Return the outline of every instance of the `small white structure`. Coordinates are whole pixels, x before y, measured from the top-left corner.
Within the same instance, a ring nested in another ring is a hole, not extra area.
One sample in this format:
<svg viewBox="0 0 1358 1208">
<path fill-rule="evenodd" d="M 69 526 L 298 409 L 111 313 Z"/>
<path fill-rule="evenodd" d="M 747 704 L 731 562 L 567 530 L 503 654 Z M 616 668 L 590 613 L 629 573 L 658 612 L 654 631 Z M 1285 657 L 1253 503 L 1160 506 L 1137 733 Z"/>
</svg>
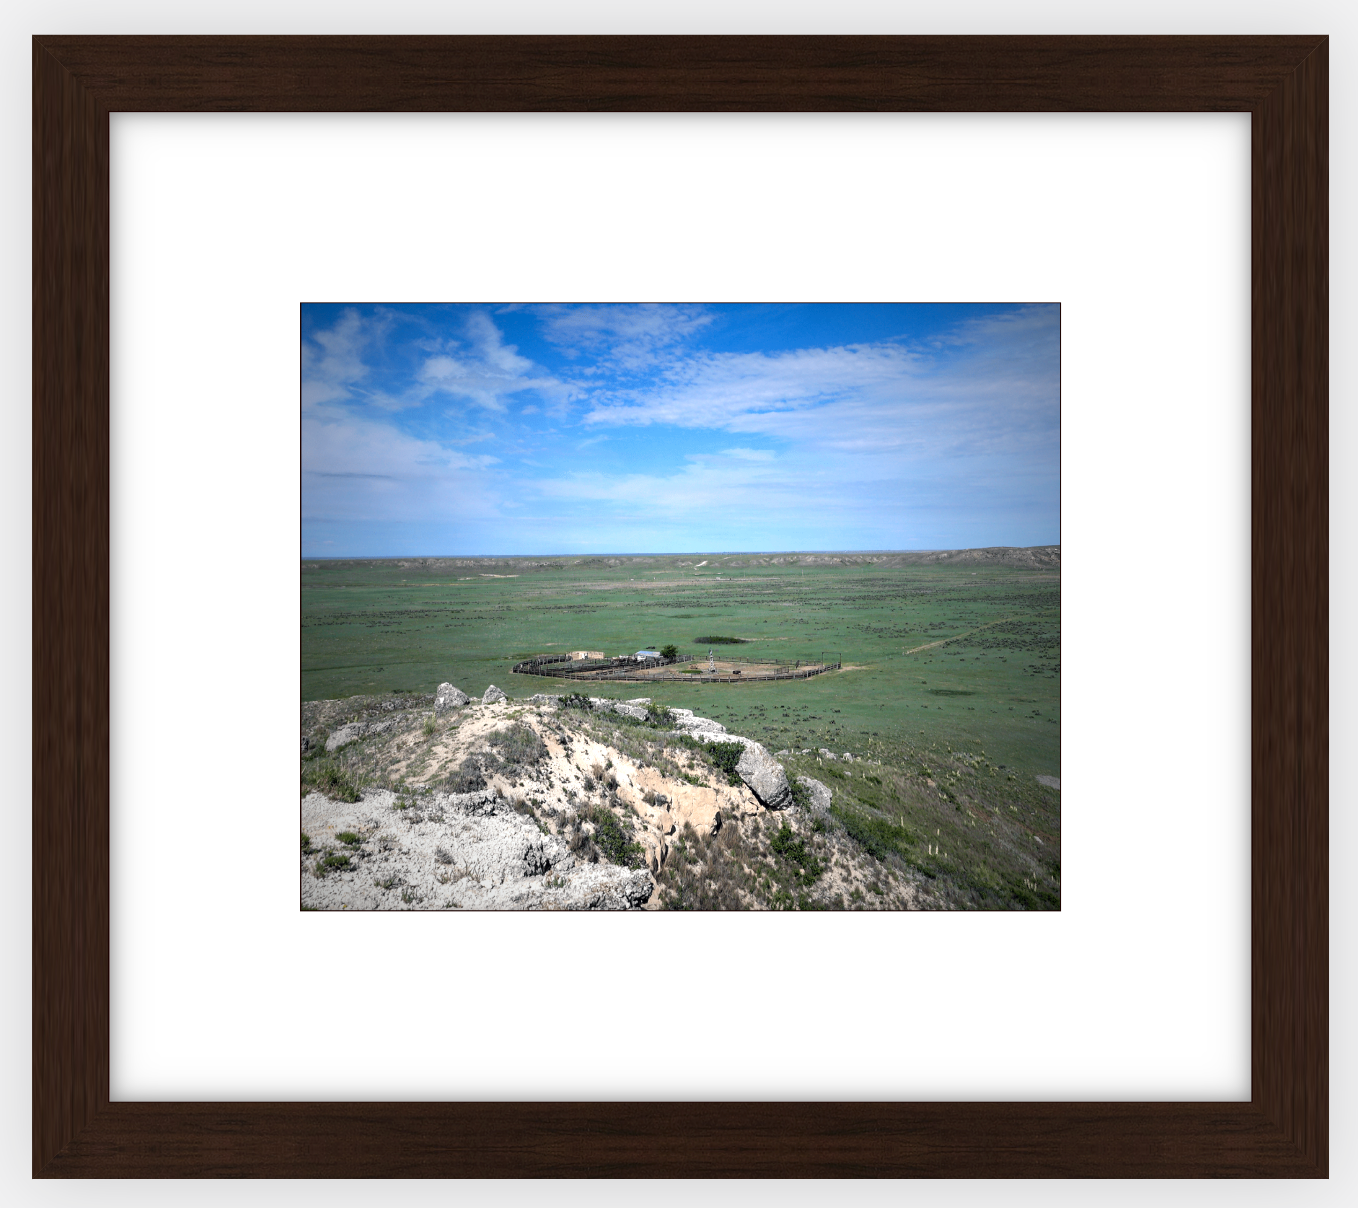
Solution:
<svg viewBox="0 0 1358 1208">
<path fill-rule="evenodd" d="M 576 661 L 590 659 L 602 659 L 606 657 L 604 653 L 599 651 L 595 651 L 580 650 L 570 652 L 571 659 Z"/>
<path fill-rule="evenodd" d="M 652 660 L 660 660 L 661 656 L 658 651 L 650 650 L 642 650 L 637 652 L 635 656 L 637 660 L 641 661 Z"/>
</svg>

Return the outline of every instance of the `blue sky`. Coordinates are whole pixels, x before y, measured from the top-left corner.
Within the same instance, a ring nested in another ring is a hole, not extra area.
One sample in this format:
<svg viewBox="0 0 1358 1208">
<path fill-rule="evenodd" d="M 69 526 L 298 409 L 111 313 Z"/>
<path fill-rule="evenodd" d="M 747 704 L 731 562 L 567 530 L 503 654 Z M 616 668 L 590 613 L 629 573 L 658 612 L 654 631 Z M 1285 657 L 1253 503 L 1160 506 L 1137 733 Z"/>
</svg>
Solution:
<svg viewBox="0 0 1358 1208">
<path fill-rule="evenodd" d="M 494 555 L 763 550 L 928 549 L 1059 543 L 1059 306 L 970 304 L 585 304 L 577 305 L 307 304 L 302 307 L 302 556 Z"/>
</svg>

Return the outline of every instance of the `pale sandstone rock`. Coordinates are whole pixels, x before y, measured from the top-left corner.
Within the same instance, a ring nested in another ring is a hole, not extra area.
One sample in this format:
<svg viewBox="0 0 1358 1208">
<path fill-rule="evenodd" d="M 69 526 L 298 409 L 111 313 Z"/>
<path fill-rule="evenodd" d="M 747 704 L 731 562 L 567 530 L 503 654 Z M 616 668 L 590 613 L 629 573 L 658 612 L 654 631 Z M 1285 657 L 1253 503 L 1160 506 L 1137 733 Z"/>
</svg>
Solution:
<svg viewBox="0 0 1358 1208">
<path fill-rule="evenodd" d="M 767 809 L 784 809 L 792 803 L 792 796 L 783 767 L 760 744 L 748 742 L 735 771 Z"/>
<path fill-rule="evenodd" d="M 811 800 L 810 809 L 812 813 L 823 814 L 828 812 L 831 802 L 831 793 L 829 788 L 821 782 L 803 775 L 797 777 L 798 782 L 807 788 L 811 794 Z"/>
<path fill-rule="evenodd" d="M 450 683 L 439 684 L 435 697 L 435 711 L 440 713 L 452 708 L 467 704 L 470 699 L 468 695 Z"/>
</svg>

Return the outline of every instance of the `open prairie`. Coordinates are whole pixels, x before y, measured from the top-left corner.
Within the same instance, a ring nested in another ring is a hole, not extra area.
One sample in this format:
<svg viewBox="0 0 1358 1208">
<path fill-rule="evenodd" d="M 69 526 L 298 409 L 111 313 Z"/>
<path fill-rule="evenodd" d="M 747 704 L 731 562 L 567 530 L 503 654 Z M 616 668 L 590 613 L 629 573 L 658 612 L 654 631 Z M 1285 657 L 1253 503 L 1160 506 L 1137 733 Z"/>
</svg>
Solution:
<svg viewBox="0 0 1358 1208">
<path fill-rule="evenodd" d="M 1030 570 L 975 556 L 921 564 L 908 555 L 792 554 L 483 559 L 307 560 L 302 569 L 302 697 L 305 701 L 394 692 L 429 692 L 446 680 L 476 694 L 493 682 L 513 696 L 572 690 L 568 681 L 512 674 L 513 663 L 531 655 L 586 649 L 616 654 L 673 643 L 685 654 L 708 654 L 699 637 L 725 636 L 742 642 L 714 647 L 718 656 L 841 661 L 843 668 L 806 680 L 742 684 L 590 684 L 589 692 L 624 700 L 645 691 L 661 704 L 687 707 L 726 723 L 773 749 L 827 746 L 834 751 L 904 741 L 980 748 L 1025 777 L 1060 775 L 1060 560 Z"/>
<path fill-rule="evenodd" d="M 855 850 L 927 888 L 929 901 L 954 907 L 1054 909 L 1060 902 L 1060 549 L 955 551 L 947 555 L 871 554 L 632 556 L 582 558 L 307 560 L 302 575 L 303 701 L 410 697 L 416 709 L 445 681 L 478 695 L 493 683 L 514 699 L 579 690 L 620 702 L 645 694 L 658 706 L 691 710 L 777 752 L 789 778 L 809 776 L 828 784 L 835 797 L 834 816 Z M 583 650 L 620 654 L 670 644 L 705 661 L 709 647 L 724 661 L 743 658 L 839 662 L 842 666 L 809 679 L 743 683 L 573 681 L 513 673 L 513 664 L 529 656 Z M 356 748 L 348 758 L 351 772 L 380 783 L 379 768 L 363 766 Z M 683 901 L 682 892 L 661 880 L 664 901 Z"/>
</svg>

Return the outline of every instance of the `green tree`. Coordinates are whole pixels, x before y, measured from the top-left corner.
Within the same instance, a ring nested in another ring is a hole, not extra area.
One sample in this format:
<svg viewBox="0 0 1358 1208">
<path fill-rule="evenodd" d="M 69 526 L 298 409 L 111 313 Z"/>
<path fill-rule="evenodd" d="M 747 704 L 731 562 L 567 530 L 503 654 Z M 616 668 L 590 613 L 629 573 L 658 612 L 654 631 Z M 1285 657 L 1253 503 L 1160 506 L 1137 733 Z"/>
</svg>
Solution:
<svg viewBox="0 0 1358 1208">
<path fill-rule="evenodd" d="M 678 654 L 678 647 L 674 644 L 668 644 L 661 647 L 659 652 L 662 657 L 667 660 L 672 660 L 676 658 Z"/>
</svg>

